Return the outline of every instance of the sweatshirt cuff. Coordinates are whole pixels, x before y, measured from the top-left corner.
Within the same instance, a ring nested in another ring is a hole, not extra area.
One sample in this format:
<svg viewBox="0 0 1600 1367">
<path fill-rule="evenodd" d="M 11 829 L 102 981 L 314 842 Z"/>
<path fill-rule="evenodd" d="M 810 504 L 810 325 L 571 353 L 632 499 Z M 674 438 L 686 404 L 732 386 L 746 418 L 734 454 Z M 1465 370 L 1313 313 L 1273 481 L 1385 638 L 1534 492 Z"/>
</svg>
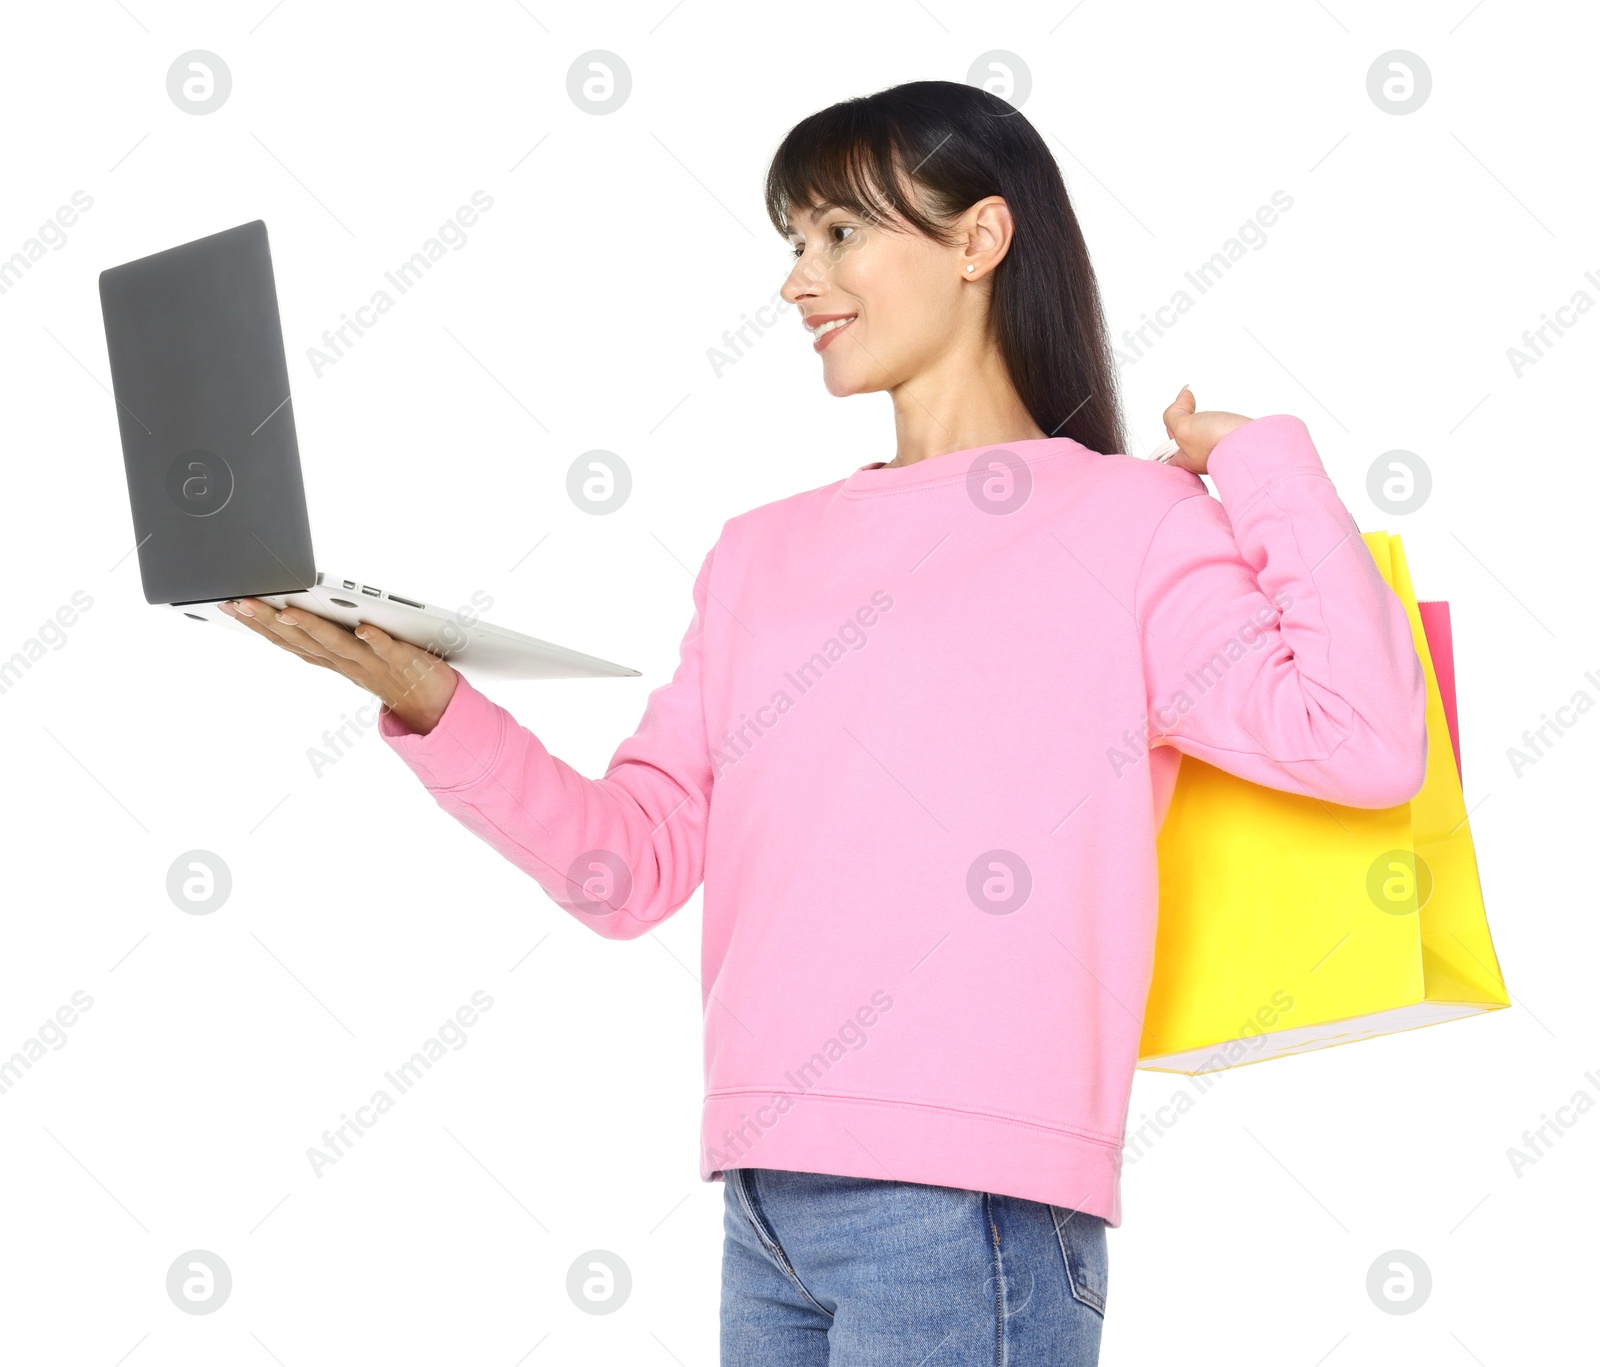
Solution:
<svg viewBox="0 0 1600 1367">
<path fill-rule="evenodd" d="M 418 733 L 385 708 L 380 711 L 378 732 L 430 791 L 455 789 L 479 783 L 493 768 L 504 740 L 505 710 L 477 690 L 459 672 L 454 692 L 438 722 L 427 734 Z"/>
<path fill-rule="evenodd" d="M 1281 413 L 1254 419 L 1229 432 L 1213 449 L 1207 461 L 1207 473 L 1211 476 L 1223 504 L 1238 512 L 1273 483 L 1293 475 L 1314 474 L 1327 478 L 1326 470 L 1301 418 Z"/>
</svg>

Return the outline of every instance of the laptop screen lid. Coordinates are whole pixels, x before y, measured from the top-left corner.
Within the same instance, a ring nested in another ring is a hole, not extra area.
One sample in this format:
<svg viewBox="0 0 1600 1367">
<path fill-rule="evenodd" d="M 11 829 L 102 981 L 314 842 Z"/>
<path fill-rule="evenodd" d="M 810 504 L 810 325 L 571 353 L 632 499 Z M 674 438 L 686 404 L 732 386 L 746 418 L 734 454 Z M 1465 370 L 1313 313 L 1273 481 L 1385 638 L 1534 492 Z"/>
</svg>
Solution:
<svg viewBox="0 0 1600 1367">
<path fill-rule="evenodd" d="M 143 588 L 150 604 L 196 603 L 304 589 L 315 583 L 315 568 L 266 226 L 260 219 L 108 269 L 99 276 L 102 311 Z"/>
</svg>

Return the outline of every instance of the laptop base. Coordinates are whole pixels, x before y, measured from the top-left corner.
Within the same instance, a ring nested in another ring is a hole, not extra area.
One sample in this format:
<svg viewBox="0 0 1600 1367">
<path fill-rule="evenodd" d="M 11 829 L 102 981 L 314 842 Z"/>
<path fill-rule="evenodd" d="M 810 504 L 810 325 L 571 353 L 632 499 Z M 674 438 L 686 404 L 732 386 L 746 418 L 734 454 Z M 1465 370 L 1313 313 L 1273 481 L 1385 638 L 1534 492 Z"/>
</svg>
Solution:
<svg viewBox="0 0 1600 1367">
<path fill-rule="evenodd" d="M 281 607 L 292 605 L 329 620 L 349 630 L 363 623 L 373 624 L 395 638 L 434 652 L 475 679 L 506 680 L 596 677 L 639 677 L 642 672 L 484 622 L 477 618 L 388 593 L 353 578 L 317 572 L 318 583 L 303 591 L 273 594 L 242 594 Z M 163 605 L 194 620 L 220 623 L 237 632 L 254 636 L 256 632 L 220 609 L 220 600 Z"/>
</svg>

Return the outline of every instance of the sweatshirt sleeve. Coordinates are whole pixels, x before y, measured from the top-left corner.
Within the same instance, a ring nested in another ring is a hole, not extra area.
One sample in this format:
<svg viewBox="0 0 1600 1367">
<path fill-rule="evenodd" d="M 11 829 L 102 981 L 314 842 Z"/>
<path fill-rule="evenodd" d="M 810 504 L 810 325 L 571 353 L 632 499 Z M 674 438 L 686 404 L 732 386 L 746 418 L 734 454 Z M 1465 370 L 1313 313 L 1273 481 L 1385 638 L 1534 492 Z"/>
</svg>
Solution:
<svg viewBox="0 0 1600 1367">
<path fill-rule="evenodd" d="M 1258 784 L 1355 807 L 1383 808 L 1409 800 L 1422 786 L 1426 766 L 1425 681 L 1403 604 L 1382 577 L 1353 519 L 1338 496 L 1301 419 L 1275 414 L 1242 424 L 1216 445 L 1207 462 L 1221 502 L 1202 490 L 1173 504 L 1158 523 L 1136 581 L 1134 614 L 1142 635 L 1150 744 L 1165 744 Z"/>
<path fill-rule="evenodd" d="M 702 882 L 706 827 L 713 781 L 701 694 L 702 644 L 712 550 L 706 556 L 693 588 L 694 616 L 680 646 L 679 664 L 671 680 L 652 691 L 637 731 L 617 747 L 604 777 L 592 781 L 549 753 L 536 736 L 461 676 L 440 721 L 426 734 L 418 734 L 384 708 L 379 733 L 422 782 L 441 807 L 538 882 L 555 902 L 603 937 L 629 940 L 643 935 L 682 906 Z"/>
</svg>

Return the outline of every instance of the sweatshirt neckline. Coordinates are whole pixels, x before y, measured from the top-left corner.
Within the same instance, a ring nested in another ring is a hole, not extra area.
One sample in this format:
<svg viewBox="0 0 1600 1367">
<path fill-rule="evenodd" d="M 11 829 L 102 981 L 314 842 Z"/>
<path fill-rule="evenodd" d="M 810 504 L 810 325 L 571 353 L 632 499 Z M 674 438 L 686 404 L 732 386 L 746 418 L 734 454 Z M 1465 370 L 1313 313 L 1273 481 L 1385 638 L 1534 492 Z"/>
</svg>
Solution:
<svg viewBox="0 0 1600 1367">
<path fill-rule="evenodd" d="M 846 496 L 895 492 L 945 482 L 965 481 L 978 457 L 990 452 L 1003 459 L 1003 452 L 1028 465 L 1045 458 L 1078 448 L 1078 443 L 1068 437 L 1043 437 L 1000 443 L 990 443 L 931 456 L 906 466 L 894 467 L 883 461 L 860 466 L 843 480 L 843 491 Z"/>
</svg>

